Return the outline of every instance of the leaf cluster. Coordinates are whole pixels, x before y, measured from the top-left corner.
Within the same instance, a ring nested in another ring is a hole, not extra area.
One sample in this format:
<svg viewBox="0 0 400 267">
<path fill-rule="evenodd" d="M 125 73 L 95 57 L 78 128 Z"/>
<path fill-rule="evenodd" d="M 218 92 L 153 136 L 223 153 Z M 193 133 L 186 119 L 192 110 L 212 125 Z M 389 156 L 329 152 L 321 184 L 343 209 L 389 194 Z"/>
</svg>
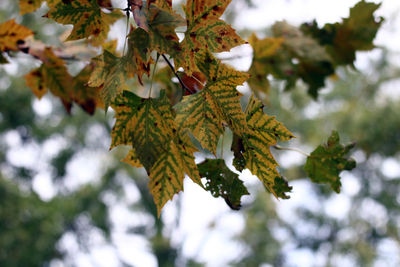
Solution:
<svg viewBox="0 0 400 267">
<path fill-rule="evenodd" d="M 173 8 L 172 1 L 152 0 L 128 0 L 126 9 L 113 8 L 110 0 L 20 0 L 20 15 L 36 11 L 45 1 L 49 11 L 43 16 L 58 23 L 73 26 L 62 47 L 51 47 L 34 40 L 34 33 L 27 27 L 17 24 L 14 19 L 0 25 L 0 59 L 4 64 L 13 51 L 26 53 L 41 61 L 41 65 L 24 76 L 27 84 L 39 99 L 49 91 L 61 100 L 69 113 L 74 102 L 92 115 L 98 107 L 107 111 L 110 106 L 115 112 L 115 124 L 111 133 L 112 140 L 111 148 L 122 145 L 129 146 L 130 150 L 124 161 L 136 167 L 143 166 L 149 175 L 149 187 L 157 207 L 159 215 L 164 204 L 182 190 L 185 174 L 215 197 L 222 196 L 231 208 L 239 209 L 241 196 L 249 193 L 236 173 L 231 171 L 222 159 L 216 158 L 218 142 L 228 127 L 234 136 L 231 148 L 234 155 L 234 167 L 240 172 L 247 168 L 260 179 L 266 189 L 278 198 L 287 198 L 291 188 L 278 170 L 278 164 L 270 150 L 280 141 L 287 141 L 294 138 L 293 134 L 273 116 L 265 115 L 260 98 L 268 92 L 269 84 L 268 75 L 285 80 L 287 89 L 293 87 L 299 78 L 308 84 L 310 96 L 317 97 L 319 89 L 324 86 L 326 77 L 333 75 L 337 66 L 353 64 L 356 52 L 374 49 L 372 42 L 383 19 L 376 22 L 373 13 L 380 5 L 360 1 L 350 12 L 350 16 L 339 23 L 328 24 L 321 28 L 314 22 L 297 28 L 283 22 L 276 23 L 272 28 L 272 36 L 261 40 L 254 34 L 248 40 L 254 51 L 252 64 L 248 72 L 238 71 L 222 62 L 214 55 L 246 43 L 231 26 L 221 18 L 231 0 L 187 0 L 183 8 L 184 18 Z M 355 164 L 343 163 L 341 159 L 351 147 L 342 148 L 335 133 L 327 147 L 318 147 L 305 164 L 311 179 L 316 182 L 330 183 L 335 191 L 339 191 L 340 183 L 338 175 L 344 169 L 353 169 Z M 127 20 L 127 32 L 123 52 L 116 50 L 116 41 L 106 41 L 111 25 L 122 18 Z M 242 95 L 235 89 L 247 81 L 255 94 L 248 99 L 247 107 L 243 110 L 240 102 Z M 66 60 L 85 62 L 85 67 L 74 77 L 68 72 Z M 194 153 L 201 150 L 210 152 L 216 159 L 209 159 L 196 165 Z M 161 84 L 164 90 L 153 90 L 153 80 Z M 166 66 L 156 71 L 161 57 Z M 183 40 L 178 39 L 177 29 L 184 31 Z M 326 160 L 333 164 L 329 166 L 319 163 Z M 203 185 L 202 176 L 207 181 Z M 150 86 L 147 80 L 151 77 Z M 174 82 L 175 77 L 180 84 Z"/>
</svg>

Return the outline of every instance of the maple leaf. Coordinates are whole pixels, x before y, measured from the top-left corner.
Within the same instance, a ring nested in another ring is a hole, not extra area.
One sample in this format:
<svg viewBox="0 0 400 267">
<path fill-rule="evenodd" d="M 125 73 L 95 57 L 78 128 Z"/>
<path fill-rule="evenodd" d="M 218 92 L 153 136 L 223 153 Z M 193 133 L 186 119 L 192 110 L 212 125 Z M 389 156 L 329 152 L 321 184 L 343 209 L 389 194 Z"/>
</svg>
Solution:
<svg viewBox="0 0 400 267">
<path fill-rule="evenodd" d="M 304 34 L 300 29 L 285 22 L 278 22 L 273 25 L 272 30 L 275 37 L 280 37 L 284 38 L 283 44 L 285 51 L 281 51 L 282 64 L 291 65 L 291 72 L 274 74 L 277 76 L 285 77 L 292 80 L 293 84 L 289 83 L 292 88 L 296 79 L 301 78 L 309 86 L 308 93 L 315 98 L 317 98 L 319 89 L 325 87 L 325 79 L 330 75 L 334 74 L 334 68 L 331 56 L 327 53 L 326 49 L 322 46 L 314 39 Z M 295 58 L 299 63 L 292 63 Z"/>
<path fill-rule="evenodd" d="M 128 61 L 126 57 L 117 57 L 107 50 L 106 49 L 100 57 L 96 57 L 93 61 L 96 67 L 90 77 L 88 84 L 91 87 L 98 87 L 102 86 L 102 90 L 100 94 L 103 100 L 105 105 L 106 110 L 110 104 L 115 98 L 118 94 L 122 92 L 125 86 L 125 82 L 128 74 L 128 70 L 131 70 L 133 62 L 132 61 Z"/>
<path fill-rule="evenodd" d="M 263 108 L 263 104 L 257 99 L 252 96 L 247 107 L 246 120 L 248 125 L 249 131 L 241 136 L 235 136 L 232 145 L 232 150 L 235 156 L 239 159 L 234 162 L 234 166 L 240 170 L 247 168 L 262 181 L 266 189 L 272 193 L 277 197 L 284 198 L 288 198 L 285 193 L 290 191 L 291 188 L 277 170 L 278 165 L 270 151 L 270 147 L 276 144 L 279 140 L 284 141 L 288 140 L 294 137 L 292 133 L 272 116 L 264 115 Z"/>
<path fill-rule="evenodd" d="M 91 72 L 93 71 L 93 66 L 89 65 L 84 68 L 77 76 L 71 77 L 66 68 L 64 61 L 55 55 L 51 48 L 45 48 L 39 56 L 43 63 L 40 67 L 33 70 L 25 75 L 26 85 L 31 88 L 36 97 L 40 99 L 46 94 L 49 89 L 52 94 L 60 98 L 68 113 L 70 113 L 73 102 L 77 103 L 83 109 L 90 114 L 94 113 L 96 107 L 102 107 L 103 103 L 99 97 L 99 92 L 101 88 L 92 88 L 87 86 L 87 82 Z"/>
<path fill-rule="evenodd" d="M 112 24 L 123 16 L 119 11 L 113 11 L 109 13 L 106 13 L 101 10 L 101 7 L 96 0 L 74 0 L 70 1 L 58 1 L 57 3 L 49 5 L 51 8 L 45 16 L 54 20 L 59 23 L 66 24 L 72 24 L 75 26 L 67 40 L 76 40 L 93 36 L 94 38 L 92 43 L 95 45 L 99 45 L 106 39 L 111 24 Z"/>
<path fill-rule="evenodd" d="M 4 23 L 0 24 L 0 52 L 3 51 L 17 51 L 19 50 L 18 45 L 23 44 L 25 39 L 29 36 L 33 35 L 33 32 L 29 29 L 15 22 L 15 18 Z"/>
<path fill-rule="evenodd" d="M 116 113 L 116 121 L 111 134 L 112 138 L 111 148 L 123 144 L 132 146 L 134 151 L 134 160 L 138 159 L 141 164 L 145 167 L 150 177 L 150 181 L 149 186 L 160 214 L 161 209 L 165 204 L 169 200 L 177 193 L 182 190 L 184 174 L 187 173 L 192 180 L 200 185 L 201 183 L 195 162 L 193 154 L 196 150 L 190 142 L 189 137 L 183 132 L 178 132 L 174 122 L 171 107 L 164 91 L 161 91 L 159 99 L 143 99 L 128 91 L 124 91 L 122 95 L 118 96 L 113 103 L 113 107 Z"/>
<path fill-rule="evenodd" d="M 179 39 L 175 31 L 176 27 L 184 26 L 184 20 L 181 16 L 174 12 L 170 6 L 168 5 L 157 6 L 156 4 L 163 1 L 155 1 L 158 3 L 151 4 L 145 12 L 148 25 L 148 31 L 150 39 L 150 49 L 156 51 L 161 54 L 167 54 L 175 58 L 179 55 L 181 48 L 179 44 Z"/>
<path fill-rule="evenodd" d="M 294 87 L 298 79 L 302 79 L 309 87 L 309 94 L 316 98 L 318 95 L 318 90 L 324 86 L 326 77 L 334 73 L 334 67 L 331 58 L 323 46 L 320 45 L 317 41 L 310 37 L 305 35 L 301 30 L 284 22 L 278 22 L 273 25 L 272 30 L 274 37 L 260 40 L 254 35 L 249 39 L 254 51 L 252 64 L 248 72 L 252 75 L 248 83 L 257 95 L 268 93 L 269 83 L 267 76 L 269 74 L 278 79 L 282 79 L 286 81 L 286 89 L 290 89 Z"/>
<path fill-rule="evenodd" d="M 324 45 L 334 61 L 338 65 L 353 64 L 356 56 L 356 51 L 367 51 L 375 48 L 373 41 L 377 32 L 384 20 L 381 16 L 377 21 L 374 16 L 374 12 L 379 8 L 381 4 L 370 3 L 363 0 L 350 9 L 350 17 L 343 19 L 342 23 L 325 24 L 323 28 L 319 28 L 316 22 L 308 24 L 304 24 L 300 27 L 305 33 L 310 35 L 314 38 L 319 41 L 321 45 Z"/>
<path fill-rule="evenodd" d="M 42 68 L 40 67 L 33 70 L 24 76 L 27 86 L 30 87 L 35 96 L 39 99 L 40 99 L 47 93 L 47 89 L 45 86 L 43 79 L 42 72 Z"/>
<path fill-rule="evenodd" d="M 246 81 L 248 77 L 247 73 L 240 72 L 223 64 L 210 54 L 205 54 L 199 66 L 200 70 L 204 73 L 207 78 L 206 86 L 198 93 L 184 97 L 181 103 L 176 105 L 177 114 L 176 120 L 180 128 L 188 128 L 199 141 L 204 148 L 215 154 L 218 141 L 224 130 L 223 123 L 225 123 L 230 127 L 232 131 L 240 135 L 247 130 L 247 124 L 240 105 L 240 94 L 236 89 L 236 87 Z"/>
<path fill-rule="evenodd" d="M 214 197 L 223 197 L 225 201 L 231 208 L 235 210 L 239 210 L 241 206 L 241 197 L 244 195 L 250 195 L 243 183 L 239 178 L 239 175 L 231 171 L 226 165 L 224 159 L 208 159 L 198 165 L 200 176 L 206 178 L 207 182 L 205 186 L 206 190 L 211 192 Z"/>
<path fill-rule="evenodd" d="M 304 168 L 312 181 L 318 183 L 328 183 L 334 191 L 338 193 L 340 192 L 341 183 L 339 174 L 344 170 L 351 170 L 356 167 L 356 162 L 351 158 L 345 157 L 354 146 L 354 144 L 352 144 L 345 146 L 339 143 L 340 139 L 338 132 L 333 131 L 326 144 L 318 146 L 308 157 Z"/>
<path fill-rule="evenodd" d="M 174 59 L 178 67 L 183 67 L 186 73 L 189 75 L 198 70 L 196 59 L 196 53 L 204 53 L 205 50 L 209 50 L 212 52 L 220 52 L 227 51 L 236 46 L 246 43 L 244 40 L 239 37 L 231 26 L 219 18 L 220 18 L 231 1 L 232 0 L 187 0 L 185 10 L 187 25 L 187 29 L 185 33 L 185 37 L 181 44 L 182 50 L 181 54 Z"/>
</svg>

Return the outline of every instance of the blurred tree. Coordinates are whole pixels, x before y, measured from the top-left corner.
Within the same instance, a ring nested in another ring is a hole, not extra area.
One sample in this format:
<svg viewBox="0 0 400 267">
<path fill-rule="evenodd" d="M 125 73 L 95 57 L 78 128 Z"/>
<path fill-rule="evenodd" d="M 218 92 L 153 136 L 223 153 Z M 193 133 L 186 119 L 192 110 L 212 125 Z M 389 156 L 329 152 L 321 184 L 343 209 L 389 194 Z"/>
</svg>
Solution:
<svg viewBox="0 0 400 267">
<path fill-rule="evenodd" d="M 21 55 L 11 65 L 16 71 L 0 69 L 0 196 L 2 203 L 0 210 L 0 266 L 31 266 L 50 265 L 57 258 L 76 265 L 68 250 L 60 245 L 63 238 L 69 234 L 76 236 L 80 251 L 90 255 L 91 245 L 91 232 L 99 230 L 104 241 L 113 248 L 118 245 L 112 235 L 117 226 L 111 215 L 111 211 L 119 201 L 125 204 L 130 212 L 140 219 L 130 222 L 124 234 L 144 237 L 159 266 L 201 266 L 197 259 L 185 258 L 181 244 L 174 244 L 162 219 L 157 219 L 157 211 L 147 186 L 147 178 L 140 172 L 118 161 L 126 151 L 121 149 L 109 154 L 104 154 L 110 142 L 107 136 L 111 129 L 111 114 L 96 113 L 93 118 L 76 107 L 68 117 L 61 104 L 53 97 L 47 96 L 40 102 L 34 100 L 32 94 L 19 77 L 37 63 Z M 290 246 L 296 249 L 308 249 L 317 255 L 323 255 L 322 266 L 338 266 L 340 257 L 348 257 L 353 265 L 372 266 L 385 260 L 380 251 L 380 246 L 387 242 L 392 242 L 395 249 L 400 247 L 399 228 L 400 215 L 398 194 L 400 177 L 388 177 L 380 168 L 385 160 L 399 158 L 400 101 L 384 94 L 383 86 L 399 78 L 400 68 L 389 63 L 390 52 L 383 49 L 378 61 L 371 63 L 370 73 L 357 72 L 349 68 L 341 68 L 338 73 L 338 80 L 328 86 L 331 90 L 322 94 L 317 103 L 307 95 L 305 85 L 297 84 L 298 89 L 287 93 L 282 91 L 282 83 L 277 81 L 272 82 L 267 108 L 268 113 L 277 115 L 288 127 L 294 131 L 306 150 L 324 142 L 332 129 L 339 129 L 344 141 L 357 140 L 357 168 L 352 174 L 358 189 L 353 195 L 345 195 L 352 203 L 343 220 L 328 215 L 325 207 L 334 195 L 326 186 L 312 185 L 316 201 L 322 203 L 317 210 L 301 207 L 295 210 L 296 225 L 288 221 L 276 211 L 280 206 L 263 192 L 258 193 L 251 203 L 247 203 L 243 213 L 246 223 L 242 234 L 238 237 L 245 249 L 232 264 L 238 266 L 259 266 L 266 263 L 275 266 L 289 266 Z M 58 37 L 66 29 L 40 18 L 45 12 L 24 15 L 20 24 L 27 25 L 37 33 L 36 37 L 48 44 L 60 44 Z M 92 157 L 100 163 L 92 181 L 84 183 L 71 176 L 73 161 Z M 4 0 L 0 5 L 0 21 L 8 20 L 17 12 L 16 1 Z M 299 165 L 293 165 L 282 169 L 285 175 L 296 183 L 307 176 Z M 137 192 L 137 200 L 128 202 L 129 194 L 125 189 L 132 185 Z M 51 177 L 48 189 L 38 182 L 42 176 Z M 39 194 L 46 189 L 56 192 L 51 197 L 45 198 Z M 22 160 L 15 160 L 23 154 L 35 158 L 27 163 Z M 70 72 L 77 72 L 81 66 L 72 61 Z M 314 104 L 317 114 L 304 116 Z M 399 259 L 387 260 L 388 265 L 400 265 Z M 120 266 L 130 265 L 119 255 Z M 177 91 L 175 82 L 169 91 Z M 252 5 L 254 1 L 244 0 L 246 4 Z M 233 11 L 229 17 L 233 18 L 238 14 Z"/>
</svg>

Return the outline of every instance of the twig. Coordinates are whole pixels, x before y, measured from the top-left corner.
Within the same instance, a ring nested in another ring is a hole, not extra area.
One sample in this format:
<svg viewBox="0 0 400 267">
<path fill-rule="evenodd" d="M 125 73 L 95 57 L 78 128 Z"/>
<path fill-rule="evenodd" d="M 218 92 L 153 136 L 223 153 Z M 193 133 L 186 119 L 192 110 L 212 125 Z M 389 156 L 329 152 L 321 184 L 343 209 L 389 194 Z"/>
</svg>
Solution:
<svg viewBox="0 0 400 267">
<path fill-rule="evenodd" d="M 311 156 L 307 153 L 299 149 L 295 148 L 286 147 L 282 147 L 278 145 L 276 145 L 272 147 L 276 148 L 274 149 L 281 150 L 294 151 L 299 153 L 307 157 Z"/>
<path fill-rule="evenodd" d="M 192 94 L 196 93 L 195 92 L 186 86 L 181 79 L 175 70 L 173 65 L 171 63 L 166 57 L 163 53 L 162 56 L 167 63 L 170 68 L 174 74 L 175 76 L 178 80 L 183 89 L 187 90 L 188 91 Z"/>
</svg>

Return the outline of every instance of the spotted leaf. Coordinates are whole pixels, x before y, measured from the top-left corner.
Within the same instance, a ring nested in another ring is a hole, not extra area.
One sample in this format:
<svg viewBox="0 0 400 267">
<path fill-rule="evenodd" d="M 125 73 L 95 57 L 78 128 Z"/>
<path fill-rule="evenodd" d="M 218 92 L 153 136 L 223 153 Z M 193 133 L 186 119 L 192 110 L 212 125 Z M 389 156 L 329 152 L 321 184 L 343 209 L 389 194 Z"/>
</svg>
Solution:
<svg viewBox="0 0 400 267">
<path fill-rule="evenodd" d="M 246 43 L 236 33 L 234 29 L 220 18 L 231 1 L 232 0 L 187 0 L 185 11 L 187 23 L 187 29 L 185 33 L 185 37 L 181 44 L 182 50 L 180 56 L 175 58 L 178 67 L 183 67 L 188 75 L 191 75 L 193 71 L 198 71 L 196 56 L 199 52 L 203 53 L 205 49 L 214 52 L 219 52 L 228 51 L 233 47 Z"/>
<path fill-rule="evenodd" d="M 31 35 L 33 35 L 33 32 L 29 29 L 24 26 L 21 25 L 16 23 L 14 19 L 13 19 L 1 24 L 0 25 L 0 52 L 3 51 L 18 51 L 18 45 L 19 45 L 24 43 L 24 39 Z"/>
<path fill-rule="evenodd" d="M 100 45 L 106 38 L 111 24 L 123 16 L 119 11 L 113 11 L 109 13 L 106 13 L 101 10 L 101 7 L 96 0 L 71 0 L 69 1 L 61 1 L 56 4 L 52 5 L 49 11 L 45 16 L 52 19 L 61 24 L 72 24 L 75 26 L 67 40 L 77 40 L 79 39 L 93 37 L 93 44 Z"/>
<path fill-rule="evenodd" d="M 294 137 L 292 133 L 272 116 L 264 114 L 262 103 L 257 99 L 253 97 L 249 100 L 246 115 L 246 119 L 249 129 L 249 131 L 241 136 L 235 136 L 232 148 L 234 155 L 240 159 L 235 165 L 240 169 L 247 168 L 262 181 L 266 189 L 272 193 L 277 197 L 284 198 L 288 198 L 285 193 L 290 191 L 291 188 L 277 170 L 278 165 L 270 151 L 270 147 L 274 145 L 279 141 L 285 141 Z"/>
<path fill-rule="evenodd" d="M 203 72 L 207 78 L 207 83 L 203 90 L 195 94 L 184 97 L 182 102 L 176 106 L 177 114 L 176 120 L 180 128 L 188 128 L 199 141 L 203 147 L 215 154 L 218 141 L 224 129 L 224 123 L 230 127 L 232 131 L 240 135 L 247 131 L 247 124 L 239 102 L 240 93 L 236 89 L 237 86 L 242 84 L 249 76 L 245 73 L 237 71 L 232 68 L 221 63 L 210 54 L 203 55 L 203 61 L 199 65 L 201 72 Z"/>
<path fill-rule="evenodd" d="M 308 157 L 304 168 L 312 181 L 316 183 L 328 183 L 334 191 L 338 193 L 340 192 L 341 183 L 339 174 L 344 170 L 351 170 L 356 167 L 356 162 L 352 158 L 348 158 L 347 155 L 354 146 L 354 143 L 346 146 L 340 144 L 339 134 L 335 131 L 333 131 L 330 136 L 327 143 L 319 146 Z"/>
</svg>

